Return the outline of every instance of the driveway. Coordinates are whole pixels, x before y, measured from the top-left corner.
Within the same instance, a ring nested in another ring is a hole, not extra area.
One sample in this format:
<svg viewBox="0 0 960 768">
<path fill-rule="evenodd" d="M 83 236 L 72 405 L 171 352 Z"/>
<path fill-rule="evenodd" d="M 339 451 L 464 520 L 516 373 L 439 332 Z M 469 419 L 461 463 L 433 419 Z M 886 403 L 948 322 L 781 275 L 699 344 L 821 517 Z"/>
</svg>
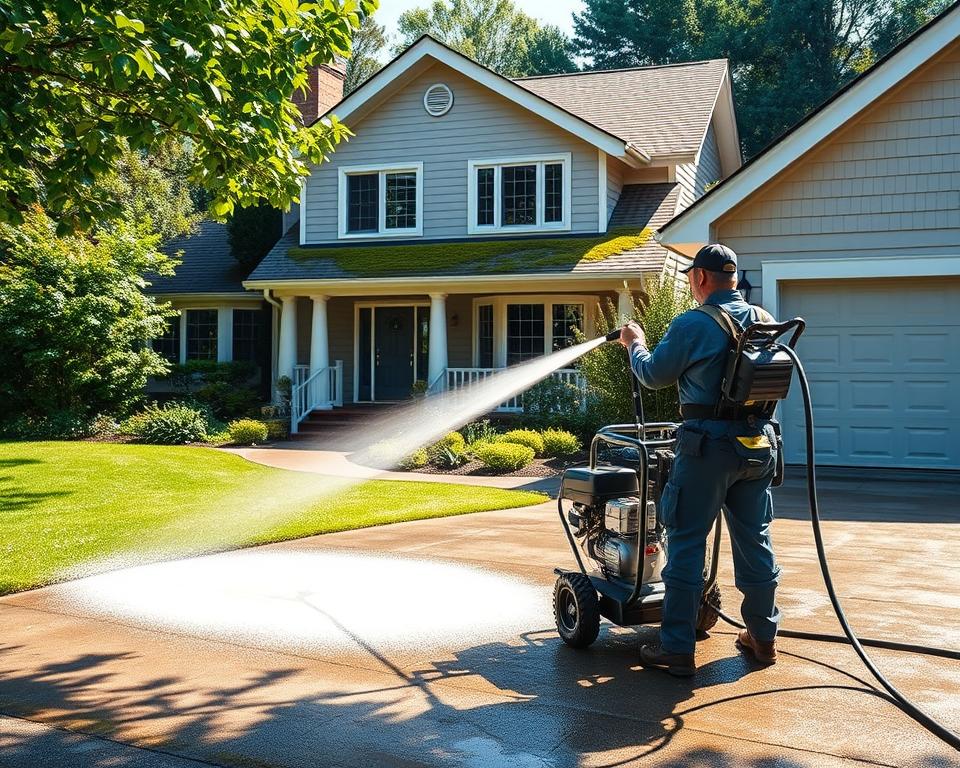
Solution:
<svg viewBox="0 0 960 768">
<path fill-rule="evenodd" d="M 549 606 L 554 566 L 572 562 L 552 504 L 537 507 L 394 525 L 123 571 L 0 599 L 0 766 L 15 768 L 90 766 L 504 766 L 520 768 L 624 765 L 797 768 L 801 766 L 960 766 L 956 756 L 877 693 L 851 649 L 783 639 L 781 662 L 768 670 L 753 667 L 733 648 L 733 631 L 722 626 L 700 645 L 698 678 L 687 682 L 636 666 L 638 641 L 655 637 L 655 629 L 627 630 L 606 626 L 594 647 L 578 653 L 557 639 Z M 831 562 L 853 624 L 865 635 L 960 647 L 960 490 L 954 483 L 872 482 L 825 479 L 822 496 Z M 818 572 L 798 481 L 778 491 L 775 539 L 784 571 L 781 599 L 788 627 L 837 632 Z M 877 651 L 877 663 L 923 707 L 954 729 L 960 729 L 960 662 Z M 738 604 L 727 566 L 721 579 L 728 609 Z"/>
</svg>

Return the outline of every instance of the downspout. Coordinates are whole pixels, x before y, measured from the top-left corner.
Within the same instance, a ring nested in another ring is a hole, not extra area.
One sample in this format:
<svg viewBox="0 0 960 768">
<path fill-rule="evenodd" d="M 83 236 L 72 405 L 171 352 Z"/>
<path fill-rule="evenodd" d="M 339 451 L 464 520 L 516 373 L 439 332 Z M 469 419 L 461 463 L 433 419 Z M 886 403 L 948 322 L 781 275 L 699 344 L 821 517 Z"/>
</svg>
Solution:
<svg viewBox="0 0 960 768">
<path fill-rule="evenodd" d="M 271 296 L 271 289 L 266 287 L 263 291 L 264 299 L 273 306 L 271 329 L 271 353 L 270 362 L 271 400 L 275 402 L 277 398 L 276 385 L 277 378 L 276 373 L 277 355 L 279 324 L 279 316 L 282 309 L 281 303 Z"/>
</svg>

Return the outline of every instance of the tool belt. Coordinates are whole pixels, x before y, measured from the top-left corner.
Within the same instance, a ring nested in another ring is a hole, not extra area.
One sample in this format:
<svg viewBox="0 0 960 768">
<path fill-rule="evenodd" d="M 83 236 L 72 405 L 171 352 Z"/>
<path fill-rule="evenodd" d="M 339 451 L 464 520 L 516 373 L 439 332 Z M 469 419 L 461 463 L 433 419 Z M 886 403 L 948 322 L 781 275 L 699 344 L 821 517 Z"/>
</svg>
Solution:
<svg viewBox="0 0 960 768">
<path fill-rule="evenodd" d="M 772 409 L 762 408 L 753 408 L 746 406 L 731 406 L 696 404 L 690 403 L 680 405 L 680 412 L 683 420 L 694 419 L 710 419 L 734 421 L 744 420 L 750 417 L 768 419 L 772 417 Z"/>
</svg>

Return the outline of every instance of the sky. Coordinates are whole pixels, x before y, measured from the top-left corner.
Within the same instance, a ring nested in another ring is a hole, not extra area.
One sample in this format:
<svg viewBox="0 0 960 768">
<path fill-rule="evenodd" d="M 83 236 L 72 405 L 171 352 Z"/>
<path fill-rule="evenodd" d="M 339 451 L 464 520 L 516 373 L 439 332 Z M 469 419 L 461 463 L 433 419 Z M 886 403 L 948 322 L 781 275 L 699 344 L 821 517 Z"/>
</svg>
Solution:
<svg viewBox="0 0 960 768">
<path fill-rule="evenodd" d="M 572 34 L 572 12 L 581 10 L 583 5 L 582 0 L 514 0 L 515 4 L 528 15 L 544 23 L 552 24 L 559 27 L 568 35 Z M 374 17 L 379 23 L 385 26 L 389 35 L 395 35 L 397 19 L 406 10 L 417 7 L 429 7 L 433 0 L 380 0 L 380 6 Z"/>
</svg>

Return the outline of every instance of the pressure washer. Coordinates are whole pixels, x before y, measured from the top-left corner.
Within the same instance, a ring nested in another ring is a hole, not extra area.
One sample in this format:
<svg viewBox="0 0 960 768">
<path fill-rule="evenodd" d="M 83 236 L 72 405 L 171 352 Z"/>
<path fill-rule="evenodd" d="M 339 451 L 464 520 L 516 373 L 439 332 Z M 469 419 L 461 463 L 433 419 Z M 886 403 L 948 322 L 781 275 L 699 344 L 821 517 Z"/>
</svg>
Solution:
<svg viewBox="0 0 960 768">
<path fill-rule="evenodd" d="M 553 603 L 558 634 L 565 643 L 577 649 L 587 648 L 598 638 L 601 616 L 620 626 L 652 625 L 661 621 L 665 587 L 660 576 L 669 554 L 669 541 L 659 513 L 660 499 L 673 463 L 677 423 L 645 423 L 639 383 L 631 371 L 634 424 L 612 424 L 599 429 L 591 441 L 588 466 L 568 468 L 563 474 L 557 504 L 559 517 L 579 570 L 557 569 Z M 806 486 L 817 554 L 827 593 L 844 632 L 843 636 L 781 629 L 779 636 L 849 644 L 899 708 L 953 748 L 960 750 L 960 737 L 910 702 L 879 670 L 863 646 L 927 654 L 960 660 L 960 651 L 934 647 L 857 637 L 851 629 L 835 591 L 823 545 L 816 485 L 813 413 L 809 384 L 795 347 L 806 326 L 800 317 L 781 323 L 757 322 L 742 330 L 719 307 L 700 307 L 729 333 L 731 345 L 716 413 L 752 415 L 769 420 L 779 402 L 787 397 L 795 371 L 801 388 L 806 426 Z M 745 626 L 723 613 L 717 576 L 723 517 L 718 512 L 704 564 L 704 585 L 697 621 L 698 638 L 702 638 L 720 619 L 742 630 Z M 774 435 L 780 448 L 772 486 L 782 485 L 784 475 L 782 439 L 777 428 Z M 620 328 L 607 335 L 606 341 L 619 341 Z"/>
</svg>

